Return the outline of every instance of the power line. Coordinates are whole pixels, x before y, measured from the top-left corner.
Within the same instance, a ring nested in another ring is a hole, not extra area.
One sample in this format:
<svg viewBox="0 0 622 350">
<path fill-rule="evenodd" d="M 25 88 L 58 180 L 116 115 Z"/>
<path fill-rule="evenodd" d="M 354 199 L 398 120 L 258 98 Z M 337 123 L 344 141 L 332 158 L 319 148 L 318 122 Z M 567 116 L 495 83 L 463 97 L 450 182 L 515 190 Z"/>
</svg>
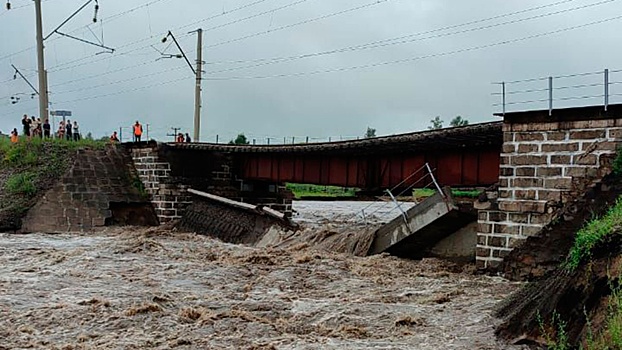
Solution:
<svg viewBox="0 0 622 350">
<path fill-rule="evenodd" d="M 221 81 L 228 80 L 257 79 L 262 79 L 288 77 L 294 77 L 336 72 L 372 68 L 386 65 L 402 63 L 429 58 L 439 57 L 489 48 L 533 39 L 583 28 L 616 20 L 622 19 L 622 15 L 614 17 L 570 27 L 529 36 L 483 45 L 440 53 L 398 60 L 365 65 L 346 67 L 310 72 L 305 72 L 290 74 L 282 74 L 269 76 L 253 77 L 208 78 L 207 80 L 217 80 Z M 82 98 L 74 100 L 57 102 L 60 103 L 68 103 L 94 99 L 130 92 L 137 91 L 157 86 L 178 82 L 187 79 L 182 78 L 154 84 L 133 89 L 120 91 L 109 94 Z"/>
<path fill-rule="evenodd" d="M 207 78 L 207 80 L 223 81 L 232 80 L 267 79 L 273 78 L 294 77 L 346 71 L 371 68 L 420 60 L 430 58 L 442 57 L 460 53 L 473 51 L 520 42 L 583 28 L 617 20 L 622 19 L 622 15 L 610 18 L 584 24 L 565 28 L 557 30 L 499 42 L 462 49 L 433 54 L 426 55 L 391 61 L 380 62 L 376 63 L 331 69 L 308 72 L 304 72 L 288 74 L 281 74 L 266 76 L 244 77 L 233 77 L 211 78 Z"/>
<path fill-rule="evenodd" d="M 310 19 L 270 30 L 269 31 L 252 34 L 248 38 L 255 36 L 262 35 L 285 29 L 332 17 L 372 6 L 373 6 L 390 0 L 375 0 L 377 1 L 360 6 Z M 99 60 L 91 61 L 67 67 L 65 65 L 91 58 L 93 55 L 81 58 L 50 68 L 48 72 L 52 73 L 81 66 L 83 65 L 96 63 L 108 59 L 104 58 Z M 219 26 L 213 27 L 207 30 L 217 29 L 218 28 L 262 15 L 303 3 L 309 0 L 300 0 L 284 6 L 244 18 L 240 20 L 229 22 Z M 113 57 L 116 57 L 137 51 L 151 47 L 151 45 L 141 47 L 133 49 L 129 51 L 119 53 Z M 135 41 L 117 48 L 118 49 L 151 39 L 151 37 Z M 244 40 L 246 38 L 239 38 L 229 42 Z M 221 45 L 225 43 L 219 43 L 219 44 L 208 46 L 208 47 Z M 189 25 L 178 27 L 178 29 L 188 27 Z M 248 7 L 248 5 L 237 8 L 238 9 Z M 208 18 L 209 20 L 218 16 L 213 16 Z M 262 2 L 267 0 L 263 0 L 261 1 L 257 1 L 256 3 Z M 199 23 L 202 21 L 198 21 L 194 23 Z M 234 11 L 232 9 L 229 13 Z"/>
<path fill-rule="evenodd" d="M 206 46 L 209 48 L 220 46 L 236 42 L 263 35 L 282 30 L 302 25 L 336 16 L 359 10 L 380 4 L 390 0 L 376 0 L 376 1 L 344 10 L 327 14 L 317 17 L 305 20 L 295 23 L 260 32 L 259 32 L 229 40 Z"/>
<path fill-rule="evenodd" d="M 138 76 L 117 81 L 113 82 L 90 86 L 76 89 L 57 92 L 54 92 L 54 95 L 58 95 L 89 90 L 123 83 L 138 80 L 147 77 L 159 75 L 165 73 L 182 69 L 184 67 L 175 67 L 170 69 L 154 72 L 149 74 L 145 74 Z"/>
<path fill-rule="evenodd" d="M 137 10 L 154 4 L 160 2 L 169 0 L 154 0 L 149 2 L 121 12 L 110 16 L 101 20 L 106 20 L 106 22 L 116 20 L 116 19 L 133 12 Z M 19 51 L 0 57 L 0 61 L 14 56 L 37 48 L 35 46 L 31 46 L 31 47 L 23 49 Z M 82 29 L 89 27 L 91 24 L 74 29 L 69 33 L 74 33 Z M 12 10 L 29 6 L 32 6 L 32 3 L 27 5 L 23 5 L 12 9 Z M 54 38 L 49 41 L 59 40 L 61 38 Z M 46 2 L 51 0 L 43 0 Z"/>
<path fill-rule="evenodd" d="M 266 15 L 267 14 L 271 14 L 306 2 L 310 0 L 299 0 L 294 2 L 266 11 L 255 14 L 239 19 L 222 24 L 211 27 L 203 30 L 206 31 L 210 31 L 226 27 L 235 24 Z M 179 29 L 189 27 L 192 25 L 185 25 Z M 200 23 L 203 21 L 199 21 L 195 23 Z M 387 0 L 382 0 L 385 1 Z"/>
<path fill-rule="evenodd" d="M 105 97 L 113 96 L 130 92 L 133 92 L 151 88 L 154 87 L 171 84 L 185 80 L 189 79 L 187 77 L 161 82 L 149 85 L 126 90 L 119 91 L 112 93 L 107 94 L 81 98 L 72 100 L 64 101 L 59 101 L 55 104 L 70 103 L 77 102 L 86 100 L 90 100 L 97 99 Z"/>
<path fill-rule="evenodd" d="M 452 32 L 439 34 L 432 36 L 422 37 L 414 39 L 395 41 L 403 38 L 419 36 L 436 31 L 445 30 L 444 28 L 436 30 L 417 33 L 379 41 L 327 51 L 303 54 L 299 55 L 266 59 L 257 59 L 251 61 L 262 62 L 256 64 L 239 67 L 235 67 L 216 71 L 207 72 L 207 74 L 214 74 L 245 69 L 254 68 L 262 66 L 321 56 L 340 53 L 371 49 L 381 47 L 404 44 L 413 42 L 445 37 L 478 31 L 514 24 L 531 20 L 538 19 L 580 10 L 592 7 L 607 4 L 618 0 L 605 0 L 600 2 L 534 16 L 509 21 Z"/>
<path fill-rule="evenodd" d="M 295 6 L 310 0 L 299 0 L 294 2 L 266 11 L 243 18 L 212 27 L 205 30 L 213 30 L 258 17 Z M 201 19 L 192 23 L 174 28 L 174 30 L 178 30 L 186 28 L 235 12 L 236 12 L 259 4 L 270 0 L 259 0 L 254 2 L 234 8 L 234 9 L 227 11 Z M 151 36 L 117 47 L 120 49 L 152 39 Z M 119 55 L 126 55 L 129 53 L 152 47 L 148 45 L 130 51 L 118 54 Z M 62 64 L 61 66 L 93 57 L 93 54 L 82 58 Z M 50 69 L 50 72 L 55 72 L 62 69 Z M 187 34 L 180 37 L 183 37 L 189 36 Z M 92 62 L 88 62 L 84 64 L 91 64 Z M 384 2 L 389 0 L 380 0 Z M 95 62 L 98 62 L 102 60 L 97 60 Z M 67 69 L 66 67 L 61 70 Z M 161 34 L 165 35 L 166 33 Z"/>
</svg>

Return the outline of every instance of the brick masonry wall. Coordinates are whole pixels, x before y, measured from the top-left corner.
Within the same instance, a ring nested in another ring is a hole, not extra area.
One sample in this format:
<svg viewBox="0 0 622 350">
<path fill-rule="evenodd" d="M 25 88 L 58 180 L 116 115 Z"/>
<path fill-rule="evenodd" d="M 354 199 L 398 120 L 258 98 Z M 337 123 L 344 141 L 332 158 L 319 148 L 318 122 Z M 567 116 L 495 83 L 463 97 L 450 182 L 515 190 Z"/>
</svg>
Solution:
<svg viewBox="0 0 622 350">
<path fill-rule="evenodd" d="M 622 119 L 604 119 L 545 123 L 504 123 L 504 143 L 502 149 L 498 192 L 487 194 L 491 201 L 486 210 L 480 210 L 478 220 L 477 264 L 479 268 L 496 269 L 506 256 L 515 248 L 520 246 L 527 237 L 535 235 L 545 226 L 557 218 L 565 207 L 584 194 L 587 189 L 595 185 L 607 174 L 611 172 L 611 159 L 622 139 Z"/>
<path fill-rule="evenodd" d="M 62 176 L 54 187 L 44 194 L 42 198 L 34 207 L 30 209 L 23 221 L 22 232 L 81 232 L 93 230 L 104 226 L 114 221 L 113 210 L 123 206 L 135 208 L 133 212 L 148 212 L 150 208 L 148 201 L 133 184 L 132 178 L 136 176 L 131 160 L 125 151 L 110 147 L 100 150 L 78 150 L 72 158 L 73 163 L 67 173 Z M 148 217 L 145 222 L 150 222 Z"/>
<path fill-rule="evenodd" d="M 154 144 L 147 147 L 133 147 L 131 150 L 132 159 L 138 175 L 150 197 L 160 223 L 165 223 L 182 218 L 185 210 L 192 203 L 192 199 L 186 191 L 189 186 L 175 182 L 171 175 L 171 168 L 169 163 L 161 159 L 158 152 L 158 146 Z"/>
</svg>

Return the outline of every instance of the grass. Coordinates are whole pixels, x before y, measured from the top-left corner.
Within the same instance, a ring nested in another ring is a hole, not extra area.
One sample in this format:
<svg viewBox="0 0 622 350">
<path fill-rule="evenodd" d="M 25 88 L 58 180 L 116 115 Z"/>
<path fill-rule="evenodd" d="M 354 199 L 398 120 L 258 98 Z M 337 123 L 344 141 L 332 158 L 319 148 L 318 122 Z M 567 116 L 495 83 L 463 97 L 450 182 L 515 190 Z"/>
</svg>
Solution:
<svg viewBox="0 0 622 350">
<path fill-rule="evenodd" d="M 463 190 L 452 190 L 452 196 L 459 198 L 478 198 L 481 192 L 477 190 L 469 190 L 471 191 Z M 433 195 L 438 191 L 428 188 L 424 188 L 420 189 L 413 189 L 413 196 L 416 198 L 425 198 Z"/>
<path fill-rule="evenodd" d="M 8 193 L 12 195 L 24 195 L 30 197 L 36 194 L 37 189 L 36 186 L 37 174 L 31 171 L 28 171 L 15 174 L 9 177 L 6 182 L 5 187 Z"/>
<path fill-rule="evenodd" d="M 0 193 L 0 221 L 7 220 L 11 221 L 25 213 L 33 205 L 32 201 L 41 191 L 46 189 L 64 173 L 72 163 L 74 151 L 84 148 L 99 149 L 106 147 L 106 142 L 87 140 L 73 141 L 53 139 L 44 140 L 37 138 L 29 140 L 22 136 L 18 143 L 14 144 L 5 138 L 0 138 L 0 174 L 4 175 L 6 180 Z"/>
<path fill-rule="evenodd" d="M 301 184 L 287 183 L 286 188 L 292 191 L 296 199 L 300 199 L 306 197 L 354 197 L 356 193 L 357 189 L 353 188 L 346 188 L 335 186 L 329 186 L 313 185 Z"/>
<path fill-rule="evenodd" d="M 603 241 L 608 236 L 615 233 L 622 225 L 622 198 L 619 198 L 604 216 L 592 220 L 577 232 L 575 237 L 575 241 L 565 262 L 565 266 L 568 270 L 573 271 L 579 266 L 581 262 L 590 257 L 593 249 L 598 243 Z"/>
<path fill-rule="evenodd" d="M 592 326 L 588 322 L 588 330 L 585 342 L 585 346 L 579 348 L 583 350 L 599 350 L 622 349 L 622 287 L 620 284 L 620 276 L 613 281 L 610 276 L 610 280 L 609 284 L 612 292 L 608 299 L 607 312 L 603 325 L 602 331 L 595 337 L 592 331 Z"/>
<path fill-rule="evenodd" d="M 568 324 L 560 318 L 562 317 L 558 313 L 554 311 L 552 315 L 551 324 L 547 326 L 539 313 L 536 316 L 541 335 L 544 337 L 546 344 L 548 350 L 568 350 L 572 348 L 569 343 L 568 334 L 566 329 Z"/>
</svg>

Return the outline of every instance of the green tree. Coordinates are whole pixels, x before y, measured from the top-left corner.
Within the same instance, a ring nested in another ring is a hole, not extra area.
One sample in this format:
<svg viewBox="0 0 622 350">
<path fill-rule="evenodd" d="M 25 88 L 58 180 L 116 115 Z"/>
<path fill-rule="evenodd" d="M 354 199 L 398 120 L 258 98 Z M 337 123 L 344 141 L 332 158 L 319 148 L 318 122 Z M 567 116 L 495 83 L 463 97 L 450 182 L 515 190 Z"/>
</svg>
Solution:
<svg viewBox="0 0 622 350">
<path fill-rule="evenodd" d="M 457 127 L 469 125 L 469 121 L 465 119 L 464 120 L 461 116 L 457 116 L 449 122 L 452 127 Z"/>
<path fill-rule="evenodd" d="M 439 117 L 441 116 L 438 116 L 431 120 L 432 126 L 429 127 L 430 130 L 433 130 L 442 129 L 444 121 Z"/>
<path fill-rule="evenodd" d="M 229 143 L 229 144 L 234 145 L 247 145 L 251 143 L 247 140 L 247 138 L 243 133 L 239 133 L 241 134 L 238 134 L 235 140 L 231 140 Z"/>
<path fill-rule="evenodd" d="M 85 137 L 85 139 L 89 140 L 93 140 L 93 137 L 91 132 L 88 132 Z"/>
<path fill-rule="evenodd" d="M 366 133 L 365 132 L 364 138 L 375 138 L 376 136 L 376 129 L 368 127 Z"/>
</svg>

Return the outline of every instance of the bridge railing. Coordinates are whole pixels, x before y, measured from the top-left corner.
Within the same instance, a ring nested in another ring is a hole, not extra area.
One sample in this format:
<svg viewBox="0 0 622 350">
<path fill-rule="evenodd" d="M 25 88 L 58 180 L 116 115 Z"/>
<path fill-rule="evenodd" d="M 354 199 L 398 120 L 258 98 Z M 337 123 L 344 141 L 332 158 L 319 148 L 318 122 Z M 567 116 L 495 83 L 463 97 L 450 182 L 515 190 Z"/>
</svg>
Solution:
<svg viewBox="0 0 622 350">
<path fill-rule="evenodd" d="M 355 213 L 339 215 L 333 218 L 335 221 L 346 222 L 356 226 L 361 226 L 368 227 L 381 224 L 392 220 L 396 217 L 401 216 L 406 220 L 406 211 L 424 199 L 437 193 L 444 195 L 440 185 L 434 175 L 435 168 L 433 170 L 427 162 L 422 166 L 413 172 L 396 186 L 384 190 L 385 195 L 376 197 L 376 201 L 372 202 Z M 404 187 L 404 185 L 409 183 L 413 178 L 417 180 Z M 409 197 L 406 201 L 404 197 Z"/>
<path fill-rule="evenodd" d="M 606 69 L 599 71 L 587 72 L 572 74 L 532 78 L 519 80 L 496 82 L 492 84 L 499 86 L 492 94 L 495 102 L 491 105 L 501 114 L 521 110 L 548 109 L 550 116 L 554 108 L 571 107 L 580 107 L 579 101 L 584 101 L 584 105 L 602 105 L 605 111 L 612 102 L 617 103 L 622 102 L 622 88 L 618 88 L 622 83 L 622 69 Z"/>
</svg>

